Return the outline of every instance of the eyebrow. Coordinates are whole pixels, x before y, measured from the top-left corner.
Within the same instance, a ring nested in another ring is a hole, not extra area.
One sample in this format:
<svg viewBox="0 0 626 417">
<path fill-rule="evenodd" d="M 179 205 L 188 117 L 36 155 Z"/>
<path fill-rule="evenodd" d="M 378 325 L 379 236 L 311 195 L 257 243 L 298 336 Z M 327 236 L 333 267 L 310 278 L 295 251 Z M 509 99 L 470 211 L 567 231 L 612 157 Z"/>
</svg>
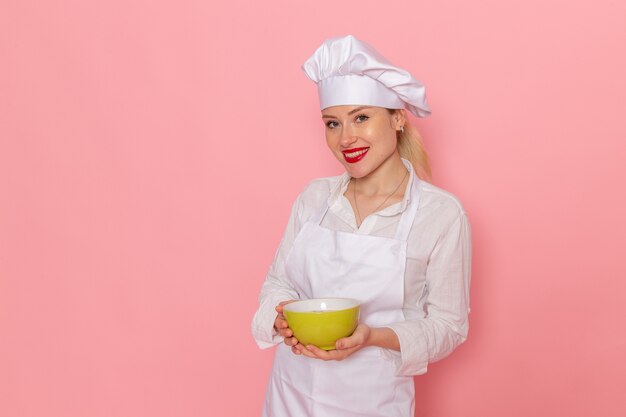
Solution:
<svg viewBox="0 0 626 417">
<path fill-rule="evenodd" d="M 359 111 L 361 111 L 365 109 L 371 108 L 373 106 L 360 106 L 348 112 L 348 115 L 351 115 Z M 335 116 L 329 115 L 322 115 L 322 118 L 336 118 Z"/>
</svg>

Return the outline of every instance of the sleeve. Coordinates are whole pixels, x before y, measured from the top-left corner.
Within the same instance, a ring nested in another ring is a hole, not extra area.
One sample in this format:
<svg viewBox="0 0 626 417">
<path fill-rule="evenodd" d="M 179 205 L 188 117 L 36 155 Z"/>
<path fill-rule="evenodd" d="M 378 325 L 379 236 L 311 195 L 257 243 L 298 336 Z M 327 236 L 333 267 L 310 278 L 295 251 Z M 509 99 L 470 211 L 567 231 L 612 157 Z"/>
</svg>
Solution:
<svg viewBox="0 0 626 417">
<path fill-rule="evenodd" d="M 469 311 L 469 293 L 471 270 L 471 240 L 469 223 L 465 213 L 461 213 L 440 238 L 434 248 L 429 260 L 426 271 L 426 298 L 424 306 L 426 317 L 417 319 L 411 319 L 388 326 L 397 334 L 400 344 L 400 352 L 385 350 L 385 356 L 395 362 L 397 375 L 405 376 L 426 374 L 428 363 L 437 361 L 446 357 L 459 345 L 467 339 L 469 327 L 468 317 Z"/>
<path fill-rule="evenodd" d="M 299 299 L 299 295 L 287 278 L 285 272 L 285 260 L 301 227 L 301 194 L 293 204 L 288 222 L 279 246 L 275 254 L 274 260 L 268 271 L 259 296 L 259 305 L 252 319 L 252 335 L 260 349 L 265 349 L 282 342 L 283 337 L 278 335 L 274 327 L 274 322 L 277 315 L 275 308 L 281 301 Z"/>
</svg>

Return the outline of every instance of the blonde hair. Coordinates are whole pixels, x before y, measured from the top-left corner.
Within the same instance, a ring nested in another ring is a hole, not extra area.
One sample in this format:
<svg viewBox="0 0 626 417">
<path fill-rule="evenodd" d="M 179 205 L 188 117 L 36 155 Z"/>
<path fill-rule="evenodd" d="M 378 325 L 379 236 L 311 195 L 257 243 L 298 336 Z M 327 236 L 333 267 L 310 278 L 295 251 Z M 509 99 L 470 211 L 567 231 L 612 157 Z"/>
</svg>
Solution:
<svg viewBox="0 0 626 417">
<path fill-rule="evenodd" d="M 397 131 L 397 147 L 401 157 L 408 160 L 413 166 L 415 173 L 419 178 L 427 181 L 431 181 L 431 170 L 428 156 L 423 144 L 422 138 L 416 128 L 407 121 L 404 125 L 404 132 Z"/>
</svg>

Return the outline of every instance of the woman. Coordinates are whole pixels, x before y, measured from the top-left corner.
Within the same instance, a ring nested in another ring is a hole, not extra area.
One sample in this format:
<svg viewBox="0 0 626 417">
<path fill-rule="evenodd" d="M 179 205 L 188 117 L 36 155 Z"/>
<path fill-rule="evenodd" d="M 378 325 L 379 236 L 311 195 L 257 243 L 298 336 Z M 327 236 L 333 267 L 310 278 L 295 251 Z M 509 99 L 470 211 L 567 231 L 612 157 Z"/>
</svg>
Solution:
<svg viewBox="0 0 626 417">
<path fill-rule="evenodd" d="M 456 197 L 422 180 L 429 175 L 429 166 L 417 133 L 407 122 L 405 108 L 420 118 L 430 114 L 422 85 L 406 71 L 391 64 L 368 45 L 351 36 L 326 40 L 303 66 L 305 74 L 317 83 L 328 147 L 346 170 L 342 176 L 313 180 L 296 200 L 284 235 L 261 291 L 259 307 L 252 322 L 253 335 L 261 349 L 279 344 L 266 394 L 263 416 L 413 416 L 414 403 L 413 375 L 425 374 L 428 363 L 444 358 L 467 338 L 468 326 L 471 245 L 467 216 Z M 335 350 L 325 351 L 313 346 L 302 346 L 294 336 L 282 312 L 283 305 L 294 300 L 321 297 L 347 297 L 361 300 L 361 321 L 353 335 L 337 341 Z"/>
</svg>

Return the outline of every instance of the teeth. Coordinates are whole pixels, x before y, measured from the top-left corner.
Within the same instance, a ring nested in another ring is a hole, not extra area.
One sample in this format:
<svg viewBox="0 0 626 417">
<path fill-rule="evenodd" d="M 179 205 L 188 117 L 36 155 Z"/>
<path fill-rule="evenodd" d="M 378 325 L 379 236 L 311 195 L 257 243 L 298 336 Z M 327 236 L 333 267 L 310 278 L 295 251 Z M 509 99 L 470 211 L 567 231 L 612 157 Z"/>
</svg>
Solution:
<svg viewBox="0 0 626 417">
<path fill-rule="evenodd" d="M 346 153 L 345 156 L 348 158 L 354 158 L 363 154 L 369 150 L 367 149 L 363 149 L 365 150 L 362 150 L 350 153 Z"/>
</svg>

